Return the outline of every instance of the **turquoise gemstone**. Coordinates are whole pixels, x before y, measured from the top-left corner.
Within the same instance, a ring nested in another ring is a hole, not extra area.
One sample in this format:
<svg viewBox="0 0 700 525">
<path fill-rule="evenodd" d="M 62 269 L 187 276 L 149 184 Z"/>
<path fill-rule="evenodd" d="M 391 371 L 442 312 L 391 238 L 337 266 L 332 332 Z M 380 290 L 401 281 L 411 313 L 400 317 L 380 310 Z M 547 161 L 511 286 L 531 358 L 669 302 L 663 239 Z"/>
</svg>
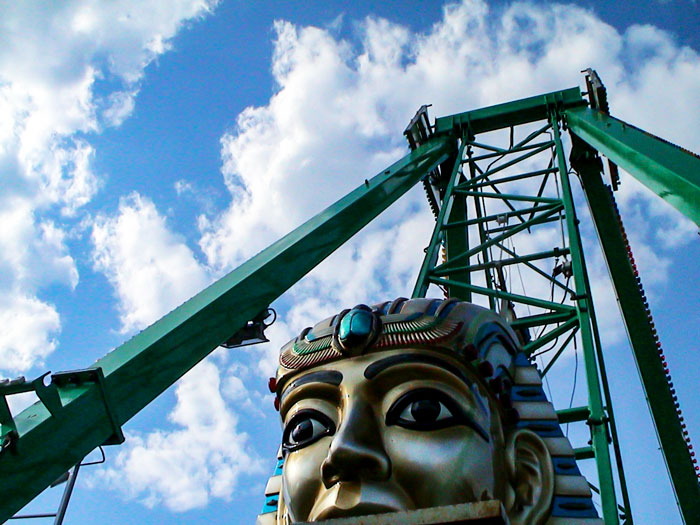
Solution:
<svg viewBox="0 0 700 525">
<path fill-rule="evenodd" d="M 356 344 L 362 342 L 370 336 L 372 328 L 372 313 L 365 310 L 353 309 L 342 318 L 339 328 L 338 337 L 341 341 Z"/>
</svg>

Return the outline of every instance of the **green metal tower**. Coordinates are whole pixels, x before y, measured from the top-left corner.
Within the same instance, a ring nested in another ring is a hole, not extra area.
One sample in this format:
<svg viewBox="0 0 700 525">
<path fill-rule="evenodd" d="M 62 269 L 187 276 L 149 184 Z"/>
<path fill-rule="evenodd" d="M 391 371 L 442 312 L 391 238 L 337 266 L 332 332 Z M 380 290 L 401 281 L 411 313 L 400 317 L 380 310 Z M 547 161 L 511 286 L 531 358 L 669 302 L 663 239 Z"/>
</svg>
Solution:
<svg viewBox="0 0 700 525">
<path fill-rule="evenodd" d="M 611 185 L 616 188 L 618 165 L 700 225 L 700 157 L 609 116 L 604 88 L 594 71 L 587 70 L 587 98 L 574 88 L 440 118 L 431 124 L 425 106 L 420 109 L 405 132 L 412 152 L 86 369 L 53 374 L 48 385 L 46 379 L 0 383 L 0 494 L 0 523 L 10 517 L 56 479 L 77 464 L 98 445 L 123 443 L 121 426 L 223 342 L 236 347 L 248 332 L 263 328 L 266 309 L 278 297 L 413 186 L 422 181 L 435 217 L 435 225 L 412 296 L 424 297 L 429 290 L 491 307 L 510 320 L 531 359 L 541 364 L 542 376 L 555 372 L 558 358 L 575 345 L 583 357 L 587 403 L 558 410 L 560 422 L 588 427 L 590 443 L 575 450 L 576 459 L 595 461 L 604 523 L 633 523 L 606 368 L 577 219 L 573 182 L 579 178 L 609 270 L 680 510 L 685 523 L 697 523 L 700 515 L 700 486 L 677 400 L 611 188 L 604 181 L 601 154 L 608 158 Z M 4 399 L 8 394 L 35 391 L 40 401 L 13 418 Z"/>
</svg>

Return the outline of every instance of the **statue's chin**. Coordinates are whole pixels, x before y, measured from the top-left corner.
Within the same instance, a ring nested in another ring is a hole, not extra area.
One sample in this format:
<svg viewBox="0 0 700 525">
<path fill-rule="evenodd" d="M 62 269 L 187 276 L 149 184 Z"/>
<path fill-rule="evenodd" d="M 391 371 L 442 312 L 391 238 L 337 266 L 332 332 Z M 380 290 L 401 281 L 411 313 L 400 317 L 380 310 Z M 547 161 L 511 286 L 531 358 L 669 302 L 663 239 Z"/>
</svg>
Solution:
<svg viewBox="0 0 700 525">
<path fill-rule="evenodd" d="M 391 490 L 394 486 L 384 483 L 376 484 L 372 483 L 340 482 L 324 492 L 316 501 L 309 515 L 309 521 L 320 521 L 334 518 L 370 515 L 409 509 L 414 507 L 401 490 Z"/>
</svg>

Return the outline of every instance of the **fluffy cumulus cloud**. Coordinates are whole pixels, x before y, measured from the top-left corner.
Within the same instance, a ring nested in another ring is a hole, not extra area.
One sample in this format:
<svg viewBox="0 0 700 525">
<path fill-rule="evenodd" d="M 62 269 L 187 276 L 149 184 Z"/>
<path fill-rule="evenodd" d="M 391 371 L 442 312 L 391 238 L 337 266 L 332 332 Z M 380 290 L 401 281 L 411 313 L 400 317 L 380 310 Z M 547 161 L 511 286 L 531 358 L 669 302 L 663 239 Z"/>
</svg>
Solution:
<svg viewBox="0 0 700 525">
<path fill-rule="evenodd" d="M 127 498 L 136 499 L 150 507 L 158 505 L 179 512 L 204 506 L 213 498 L 228 500 L 237 486 L 241 475 L 261 475 L 263 464 L 252 447 L 247 434 L 239 429 L 239 414 L 242 410 L 248 417 L 265 418 L 260 408 L 263 395 L 244 384 L 243 378 L 257 377 L 240 362 L 229 362 L 226 353 L 218 352 L 187 373 L 175 388 L 176 404 L 168 415 L 169 428 L 159 428 L 146 433 L 132 433 L 114 460 L 94 478 L 104 481 L 108 487 L 122 490 Z M 122 198 L 116 216 L 98 216 L 92 227 L 93 259 L 97 270 L 104 273 L 114 288 L 124 333 L 132 333 L 147 326 L 204 288 L 211 279 L 211 274 L 195 257 L 182 238 L 172 232 L 152 201 L 138 194 Z"/>
<path fill-rule="evenodd" d="M 182 239 L 169 230 L 164 217 L 159 214 L 153 202 L 137 194 L 121 199 L 117 217 L 100 216 L 96 218 L 92 231 L 95 267 L 107 276 L 117 295 L 122 324 L 122 331 L 127 333 L 147 326 L 201 290 L 209 282 L 209 277 Z"/>
<path fill-rule="evenodd" d="M 594 66 L 607 85 L 614 114 L 696 150 L 700 139 L 693 131 L 700 117 L 700 107 L 692 101 L 700 80 L 700 59 L 694 50 L 678 45 L 670 34 L 649 26 L 632 26 L 622 33 L 599 19 L 593 12 L 572 5 L 518 3 L 496 8 L 477 0 L 445 5 L 442 19 L 424 33 L 413 33 L 401 24 L 370 17 L 356 24 L 355 40 L 340 39 L 335 31 L 277 21 L 272 68 L 277 88 L 267 105 L 248 108 L 239 115 L 237 126 L 222 138 L 223 174 L 233 202 L 222 215 L 201 219 L 201 248 L 214 268 L 232 268 L 405 152 L 401 130 L 419 105 L 431 102 L 433 115 L 442 115 L 582 84 L 581 69 Z M 293 289 L 294 304 L 286 320 L 309 322 L 342 306 L 409 293 L 431 226 L 419 192 L 413 192 Z M 662 285 L 672 249 L 692 240 L 693 224 L 626 176 L 619 196 L 641 269 L 654 267 L 655 285 Z M 593 273 L 595 287 L 603 289 L 604 273 Z M 667 104 L 668 89 L 685 103 Z M 600 305 L 608 311 L 615 303 L 609 296 Z M 533 238 L 530 246 L 550 246 Z M 657 236 L 663 230 L 665 235 L 660 250 Z M 263 367 L 271 370 L 273 356 Z M 655 218 L 652 229 L 647 217 Z"/>
<path fill-rule="evenodd" d="M 679 45 L 671 34 L 650 26 L 632 26 L 621 31 L 600 20 L 592 11 L 569 5 L 521 2 L 495 7 L 478 0 L 445 5 L 442 18 L 426 31 L 417 33 L 398 23 L 371 17 L 354 23 L 352 37 L 340 38 L 337 30 L 276 22 L 272 71 L 277 88 L 267 104 L 243 110 L 235 127 L 222 137 L 223 177 L 231 195 L 231 204 L 223 213 L 200 218 L 201 248 L 214 271 L 231 269 L 405 153 L 402 130 L 420 104 L 432 103 L 432 115 L 448 114 L 583 84 L 580 70 L 594 66 L 607 86 L 613 114 L 692 150 L 700 150 L 700 137 L 696 129 L 700 116 L 696 95 L 700 90 L 700 58 L 695 50 Z M 274 372 L 278 346 L 305 327 L 343 307 L 410 294 L 432 225 L 420 191 L 411 192 L 292 289 L 284 306 L 291 305 L 269 334 L 274 344 L 261 347 L 259 369 L 264 375 Z M 666 284 L 672 263 L 684 245 L 696 237 L 694 225 L 623 172 L 622 186 L 617 196 L 638 263 L 651 297 Z M 582 228 L 605 347 L 623 338 L 616 305 L 592 228 Z M 541 229 L 517 247 L 520 251 L 551 249 L 556 229 Z M 512 290 L 536 291 L 534 281 L 510 275 Z M 555 402 L 569 404 L 569 373 L 559 395 Z M 573 373 L 573 358 L 565 363 Z M 579 194 L 578 205 L 586 206 Z M 546 297 L 548 289 L 538 289 Z"/>
<path fill-rule="evenodd" d="M 130 497 L 138 498 L 148 506 L 163 505 L 175 512 L 205 506 L 211 497 L 229 499 L 241 475 L 254 475 L 262 472 L 262 463 L 251 448 L 249 436 L 238 430 L 238 418 L 226 403 L 240 399 L 243 393 L 234 375 L 223 383 L 219 369 L 212 360 L 205 360 L 180 381 L 175 391 L 177 402 L 168 419 L 176 429 L 168 431 L 159 430 L 146 435 L 128 435 L 127 443 L 120 451 L 110 467 L 100 472 L 97 477 L 116 489 L 123 490 Z"/>
<path fill-rule="evenodd" d="M 0 335 L 0 344 L 3 350 L 0 355 L 5 369 L 12 370 L 25 370 L 31 367 L 36 361 L 42 359 L 56 348 L 57 341 L 49 335 L 58 330 L 60 326 L 59 316 L 55 308 L 32 296 L 22 295 L 18 293 L 12 293 L 0 300 L 0 320 L 5 328 Z"/>
<path fill-rule="evenodd" d="M 42 285 L 53 284 L 75 287 L 78 277 L 75 263 L 64 241 L 65 234 L 75 223 L 82 207 L 93 198 L 100 186 L 100 180 L 91 167 L 93 148 L 90 144 L 90 134 L 97 133 L 106 126 L 118 125 L 133 109 L 135 96 L 146 65 L 169 48 L 169 42 L 186 21 L 198 18 L 209 12 L 216 2 L 203 0 L 151 3 L 146 4 L 127 0 L 107 3 L 88 0 L 76 0 L 48 5 L 36 1 L 6 4 L 0 19 L 0 186 L 0 208 L 4 226 L 0 236 L 0 294 L 5 298 L 0 305 L 0 318 L 13 320 L 13 330 L 0 338 L 0 361 L 5 372 L 24 371 L 37 363 L 56 347 L 61 324 L 56 307 L 40 297 Z"/>
<path fill-rule="evenodd" d="M 353 39 L 342 39 L 337 31 L 277 21 L 271 67 L 276 89 L 267 104 L 243 110 L 235 127 L 221 138 L 224 180 L 232 199 L 226 210 L 199 217 L 201 261 L 180 236 L 175 234 L 147 194 L 124 197 L 115 215 L 100 215 L 92 230 L 94 264 L 113 284 L 125 333 L 142 328 L 204 286 L 214 276 L 230 270 L 404 154 L 403 128 L 420 104 L 433 103 L 432 115 L 442 115 L 580 84 L 580 70 L 593 65 L 610 89 L 613 113 L 690 148 L 700 150 L 700 138 L 692 132 L 700 118 L 700 107 L 693 101 L 700 83 L 700 59 L 695 51 L 678 45 L 670 35 L 654 28 L 635 26 L 621 33 L 586 10 L 568 5 L 519 3 L 494 8 L 479 0 L 445 5 L 442 19 L 419 34 L 400 24 L 371 17 L 354 24 Z M 245 371 L 216 360 L 207 360 L 176 387 L 177 404 L 169 417 L 173 428 L 134 435 L 116 461 L 102 475 L 150 505 L 162 503 L 177 511 L 204 505 L 213 497 L 228 498 L 242 471 L 256 472 L 258 461 L 227 402 L 238 397 L 242 407 L 257 405 L 240 378 L 273 373 L 278 346 L 301 329 L 347 305 L 409 295 L 433 225 L 420 191 L 412 191 L 292 289 L 281 305 L 281 319 L 268 331 L 273 344 L 263 345 L 257 360 Z M 0 83 L 0 112 L 11 119 L 0 119 L 1 161 L 17 173 L 13 194 L 27 208 L 32 239 L 47 246 L 54 278 L 73 285 L 78 275 L 56 224 L 36 218 L 41 206 L 55 206 L 70 218 L 100 185 L 89 169 L 90 145 L 72 138 L 73 133 L 117 124 L 129 115 L 144 66 L 167 47 L 167 42 L 182 21 L 205 13 L 209 3 L 174 3 L 144 18 L 124 4 L 93 4 L 58 9 L 56 20 L 36 33 L 68 28 L 85 39 L 65 44 L 70 53 L 42 61 L 41 69 L 26 77 L 25 82 L 48 75 L 57 86 L 61 103 L 38 91 Z M 669 268 L 673 251 L 690 239 L 691 224 L 627 177 L 619 196 L 641 267 Z M 60 326 L 56 310 L 24 292 L 25 309 L 42 312 L 33 318 L 50 335 Z M 95 83 L 115 75 L 123 86 L 97 101 L 93 93 Z M 670 233 L 657 251 L 647 248 L 658 241 L 645 218 L 650 215 Z M 533 236 L 528 248 L 551 248 L 549 238 Z M 48 334 L 35 343 L 48 352 L 56 342 Z M 40 285 L 33 273 L 23 286 L 33 291 Z M 178 194 L 193 191 L 185 180 L 176 184 Z M 664 99 L 662 86 L 673 90 L 674 104 Z M 602 288 L 603 272 L 593 274 L 595 288 Z M 17 269 L 23 266 L 2 258 L 0 264 Z M 601 307 L 611 310 L 615 299 L 607 298 Z M 68 59 L 73 68 L 51 65 Z M 663 286 L 664 272 L 658 272 L 656 286 Z M 23 139 L 25 129 L 37 130 Z"/>
</svg>

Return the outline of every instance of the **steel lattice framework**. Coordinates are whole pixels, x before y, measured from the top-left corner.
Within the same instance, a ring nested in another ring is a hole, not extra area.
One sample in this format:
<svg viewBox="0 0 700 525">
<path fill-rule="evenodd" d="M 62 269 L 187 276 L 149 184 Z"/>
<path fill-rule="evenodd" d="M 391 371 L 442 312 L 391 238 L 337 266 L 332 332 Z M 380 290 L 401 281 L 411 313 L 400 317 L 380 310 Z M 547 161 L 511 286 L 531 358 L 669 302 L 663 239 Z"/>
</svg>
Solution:
<svg viewBox="0 0 700 525">
<path fill-rule="evenodd" d="M 581 346 L 587 391 L 587 404 L 558 411 L 560 423 L 586 422 L 590 430 L 590 444 L 574 450 L 577 459 L 594 459 L 605 523 L 633 522 L 604 359 L 577 218 L 571 179 L 579 177 L 602 246 L 682 516 L 688 524 L 700 517 L 700 487 L 687 435 L 631 251 L 609 186 L 604 183 L 600 152 L 610 160 L 611 184 L 616 188 L 618 164 L 700 225 L 700 157 L 609 116 L 604 89 L 594 71 L 587 71 L 588 101 L 574 88 L 437 119 L 432 126 L 423 106 L 405 132 L 412 152 L 83 371 L 60 372 L 31 381 L 22 380 L 0 383 L 0 523 L 7 519 L 66 471 L 77 466 L 97 446 L 124 442 L 121 426 L 218 346 L 256 325 L 272 302 L 413 186 L 423 181 L 436 222 L 412 296 L 425 296 L 431 286 L 439 287 L 446 295 L 487 305 L 509 319 L 531 358 L 542 363 L 541 375 L 548 376 L 562 354 L 575 343 Z M 40 401 L 13 417 L 4 397 L 29 390 L 35 392 Z M 570 131 L 570 166 L 564 149 L 565 131 Z"/>
<path fill-rule="evenodd" d="M 582 345 L 588 396 L 588 405 L 560 410 L 558 414 L 561 423 L 586 421 L 591 429 L 591 445 L 575 450 L 577 460 L 595 457 L 606 523 L 615 523 L 618 513 L 608 439 L 612 437 L 616 462 L 622 483 L 623 516 L 630 515 L 623 468 L 614 421 L 612 402 L 605 375 L 603 355 L 574 206 L 570 177 L 565 161 L 560 129 L 561 118 L 554 103 L 534 127 L 530 122 L 511 127 L 507 121 L 477 137 L 469 127 L 464 128 L 456 160 L 441 173 L 435 173 L 428 189 L 440 201 L 435 228 L 412 295 L 424 298 L 430 284 L 440 286 L 448 296 L 483 304 L 504 315 L 518 332 L 525 352 L 534 358 L 543 355 L 552 356 L 542 370 L 543 378 L 578 334 Z M 493 139 L 507 139 L 505 146 L 494 145 Z M 523 127 L 526 135 L 520 140 L 514 139 Z M 516 316 L 516 310 L 527 315 Z"/>
</svg>

